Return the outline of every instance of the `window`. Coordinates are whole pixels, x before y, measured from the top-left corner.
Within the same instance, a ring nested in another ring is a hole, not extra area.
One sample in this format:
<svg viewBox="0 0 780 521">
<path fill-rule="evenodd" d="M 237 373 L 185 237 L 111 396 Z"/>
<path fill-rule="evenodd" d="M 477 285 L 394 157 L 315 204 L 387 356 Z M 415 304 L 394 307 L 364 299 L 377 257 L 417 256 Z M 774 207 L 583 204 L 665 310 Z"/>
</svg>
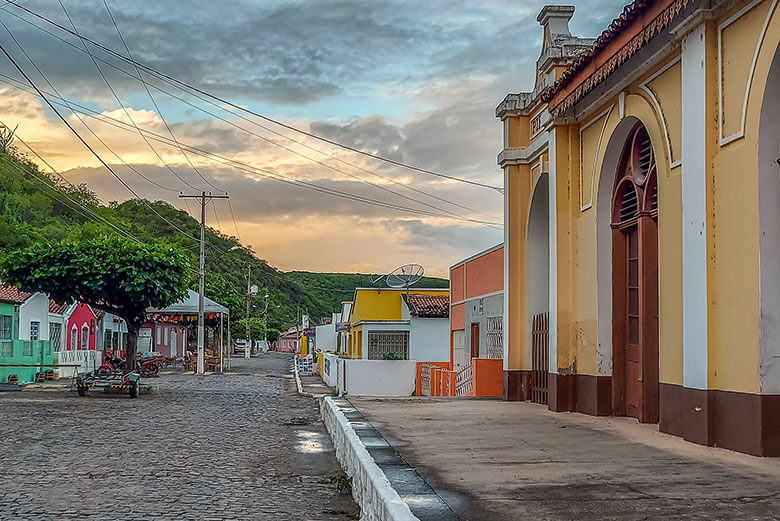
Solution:
<svg viewBox="0 0 780 521">
<path fill-rule="evenodd" d="M 165 344 L 168 345 L 170 344 L 170 328 L 168 327 L 166 327 L 165 332 Z"/>
<path fill-rule="evenodd" d="M 61 351 L 62 329 L 62 325 L 58 323 L 50 323 L 49 330 L 49 337 L 51 341 L 54 351 Z"/>
<path fill-rule="evenodd" d="M 31 341 L 35 341 L 40 340 L 40 322 L 38 321 L 31 321 L 30 326 L 30 339 Z"/>
<path fill-rule="evenodd" d="M 13 341 L 10 339 L 2 339 L 0 342 L 0 354 L 4 357 L 13 357 Z"/>
<path fill-rule="evenodd" d="M 156 325 L 156 343 L 158 344 L 162 344 L 162 327 L 158 325 L 157 327 Z"/>
<path fill-rule="evenodd" d="M 368 331 L 368 359 L 375 360 L 384 360 L 386 355 L 390 355 L 402 360 L 408 360 L 409 356 L 409 331 Z"/>
<path fill-rule="evenodd" d="M 28 357 L 33 355 L 33 346 L 32 341 L 24 341 L 23 344 L 23 356 Z"/>
<path fill-rule="evenodd" d="M 69 349 L 73 350 L 77 350 L 78 348 L 78 332 L 76 327 L 75 324 L 72 328 L 70 338 L 70 342 Z"/>
<path fill-rule="evenodd" d="M 12 336 L 12 326 L 13 320 L 11 316 L 4 315 L 0 315 L 0 340 L 11 340 Z"/>
<path fill-rule="evenodd" d="M 89 328 L 86 324 L 82 327 L 81 334 L 81 340 L 80 349 L 85 350 L 89 349 Z"/>
</svg>

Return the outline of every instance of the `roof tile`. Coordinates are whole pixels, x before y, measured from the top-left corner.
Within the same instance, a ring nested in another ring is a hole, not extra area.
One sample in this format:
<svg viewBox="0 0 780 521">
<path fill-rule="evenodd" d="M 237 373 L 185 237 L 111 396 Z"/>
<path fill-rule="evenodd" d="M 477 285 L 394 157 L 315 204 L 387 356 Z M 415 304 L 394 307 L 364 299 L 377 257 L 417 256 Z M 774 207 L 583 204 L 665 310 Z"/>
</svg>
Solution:
<svg viewBox="0 0 780 521">
<path fill-rule="evenodd" d="M 0 284 L 0 301 L 15 304 L 21 304 L 23 303 L 32 296 L 32 294 L 21 290 L 15 286 Z"/>
<path fill-rule="evenodd" d="M 421 318 L 445 318 L 449 317 L 449 297 L 445 295 L 404 294 L 403 298 L 409 308 L 411 315 Z"/>
</svg>

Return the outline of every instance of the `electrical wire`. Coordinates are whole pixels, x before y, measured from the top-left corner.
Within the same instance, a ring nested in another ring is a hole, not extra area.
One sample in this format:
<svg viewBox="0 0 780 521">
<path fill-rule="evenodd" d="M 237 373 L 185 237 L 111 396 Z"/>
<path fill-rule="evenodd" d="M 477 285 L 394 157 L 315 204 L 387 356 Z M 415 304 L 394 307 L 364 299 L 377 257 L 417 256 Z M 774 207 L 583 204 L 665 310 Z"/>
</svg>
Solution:
<svg viewBox="0 0 780 521">
<path fill-rule="evenodd" d="M 143 85 L 157 113 L 162 120 L 166 128 L 172 139 L 176 144 L 182 154 L 191 167 L 204 182 L 216 190 L 225 191 L 216 186 L 203 175 L 190 159 L 179 143 L 173 132 L 156 101 L 152 95 L 144 78 L 120 30 L 107 1 L 102 1 L 118 35 L 138 75 L 138 78 Z"/>
<path fill-rule="evenodd" d="M 79 40 L 82 44 L 84 50 L 91 60 L 93 64 L 119 106 L 132 124 L 136 129 L 148 147 L 167 169 L 180 181 L 189 187 L 198 190 L 196 187 L 184 179 L 176 172 L 169 165 L 162 157 L 156 149 L 152 146 L 138 127 L 134 119 L 119 97 L 84 41 L 85 40 Z M 59 4 L 76 34 L 80 34 L 74 22 L 64 4 L 62 0 L 58 0 Z"/>
<path fill-rule="evenodd" d="M 157 187 L 170 192 L 178 192 L 174 188 L 168 187 L 157 182 L 147 177 L 135 168 L 122 160 L 122 158 L 112 150 L 109 146 L 81 117 L 71 106 L 71 104 L 60 95 L 56 87 L 52 84 L 27 52 L 2 20 L 0 20 L 0 24 L 6 31 L 17 46 L 33 67 L 54 92 L 60 98 L 79 121 L 100 143 L 126 167 L 132 171 L 137 175 Z"/>
<path fill-rule="evenodd" d="M 234 109 L 254 116 L 294 132 L 367 157 L 411 170 L 449 180 L 490 189 L 503 194 L 503 188 L 467 179 L 444 174 L 431 170 L 414 166 L 376 154 L 371 153 L 292 126 L 231 102 L 225 99 L 193 86 L 185 82 L 161 72 L 151 67 L 128 58 L 114 50 L 91 39 L 77 34 L 52 20 L 10 0 L 6 0 L 7 4 L 12 5 L 43 21 L 64 31 L 126 62 L 133 61 L 135 66 L 139 67 L 150 73 L 166 79 L 175 83 L 181 88 L 196 92 L 209 97 Z"/>
<path fill-rule="evenodd" d="M 503 225 L 499 223 L 461 217 L 452 217 L 428 211 L 411 208 L 352 194 L 320 185 L 316 183 L 295 179 L 264 168 L 254 166 L 247 163 L 204 150 L 185 143 L 181 145 L 192 153 L 207 157 L 216 162 L 251 174 L 276 180 L 294 186 L 301 186 L 317 192 L 358 202 L 369 205 L 386 208 L 406 213 L 441 218 L 449 218 L 487 226 L 498 229 Z M 71 102 L 75 106 L 85 111 L 89 117 L 93 117 L 118 128 L 130 126 L 124 122 L 75 103 Z M 145 129 L 141 129 L 154 140 L 167 142 L 165 137 Z M 18 81 L 1 74 L 0 77 L 11 79 L 13 83 L 6 82 L 15 87 Z M 90 112 L 94 116 L 89 116 Z"/>
<path fill-rule="evenodd" d="M 10 54 L 2 43 L 0 43 L 0 50 L 30 85 L 34 88 L 47 104 L 50 108 L 78 139 L 118 181 L 140 201 L 162 220 L 183 235 L 193 240 L 200 241 L 169 221 L 163 216 L 147 201 L 139 196 L 131 186 L 109 166 L 94 149 L 67 120 L 57 108 L 48 99 Z"/>
<path fill-rule="evenodd" d="M 447 217 L 428 211 L 422 211 L 405 207 L 392 203 L 387 203 L 382 201 L 378 201 L 360 196 L 352 195 L 347 193 L 341 192 L 342 195 L 335 194 L 336 190 L 323 188 L 331 195 L 335 195 L 350 198 L 353 200 L 361 200 L 368 204 L 375 203 L 380 206 L 393 209 L 415 213 L 419 215 L 425 215 L 437 217 Z M 268 141 L 268 139 L 244 128 L 209 111 L 190 103 L 183 99 L 171 93 L 166 91 L 155 85 L 149 84 L 154 88 L 179 100 L 218 119 L 239 129 L 254 135 L 260 138 Z M 478 224 L 482 224 L 496 228 L 501 228 L 502 224 L 482 220 L 460 217 L 449 212 L 455 219 Z M 54 34 L 41 28 L 40 27 L 17 15 L 13 15 L 16 17 L 56 38 L 79 51 L 84 52 L 76 46 Z M 126 71 L 104 60 L 97 58 L 100 61 L 133 78 L 138 79 L 137 77 Z M 320 186 L 313 183 L 300 182 L 311 187 L 311 185 Z M 266 170 L 258 169 L 267 173 L 269 172 Z M 373 184 L 363 180 L 360 180 L 369 184 Z M 273 175 L 279 176 L 279 174 L 271 173 Z M 323 165 L 332 169 L 329 165 Z M 72 34 L 72 31 L 66 31 Z M 83 38 L 87 41 L 90 39 Z M 271 143 L 275 143 L 272 140 Z M 191 147 L 185 147 L 190 149 Z"/>
</svg>

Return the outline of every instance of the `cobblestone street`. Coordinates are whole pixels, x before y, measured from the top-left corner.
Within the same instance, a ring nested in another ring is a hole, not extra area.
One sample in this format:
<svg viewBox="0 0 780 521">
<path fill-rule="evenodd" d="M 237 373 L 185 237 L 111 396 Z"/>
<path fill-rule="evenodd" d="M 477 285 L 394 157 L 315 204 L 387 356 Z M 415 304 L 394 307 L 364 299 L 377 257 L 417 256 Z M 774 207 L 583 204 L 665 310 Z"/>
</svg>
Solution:
<svg viewBox="0 0 780 521">
<path fill-rule="evenodd" d="M 329 437 L 320 420 L 315 400 L 298 396 L 290 374 L 291 356 L 269 353 L 253 360 L 233 359 L 233 374 L 198 377 L 177 372 L 144 382 L 159 385 L 159 392 L 134 399 L 97 393 L 79 399 L 75 392 L 24 392 L 0 393 L 0 429 L 2 472 L 0 479 L 0 519 L 35 519 L 140 520 L 195 519 L 342 520 L 358 518 L 358 509 L 349 495 L 338 494 L 333 478 L 340 472 Z"/>
</svg>

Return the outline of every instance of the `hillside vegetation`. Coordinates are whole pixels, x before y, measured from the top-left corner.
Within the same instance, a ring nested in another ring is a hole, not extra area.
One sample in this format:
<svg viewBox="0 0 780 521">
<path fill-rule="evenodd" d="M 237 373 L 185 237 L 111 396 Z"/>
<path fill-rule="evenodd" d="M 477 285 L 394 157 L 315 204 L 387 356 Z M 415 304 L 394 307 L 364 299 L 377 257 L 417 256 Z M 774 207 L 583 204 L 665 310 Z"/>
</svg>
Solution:
<svg viewBox="0 0 780 521">
<path fill-rule="evenodd" d="M 89 240 L 100 235 L 118 233 L 108 222 L 145 242 L 163 241 L 186 251 L 196 271 L 198 263 L 198 248 L 199 224 L 186 213 L 162 201 L 148 202 L 149 206 L 137 200 L 104 204 L 85 186 L 70 186 L 44 173 L 32 162 L 12 150 L 0 153 L 0 255 L 7 255 L 18 249 L 37 242 L 51 242 L 67 238 Z M 208 228 L 205 239 L 212 246 L 206 249 L 206 296 L 228 307 L 234 322 L 245 316 L 246 266 L 252 267 L 252 282 L 261 288 L 253 303 L 255 316 L 259 318 L 264 305 L 263 296 L 266 292 L 270 295 L 268 316 L 269 328 L 284 330 L 295 325 L 297 318 L 306 312 L 315 323 L 339 309 L 342 301 L 351 299 L 355 287 L 370 286 L 377 275 L 331 273 L 281 272 L 257 257 L 236 238 Z M 420 282 L 421 287 L 448 287 L 445 279 L 427 278 Z M 179 233 L 154 213 L 150 207 L 192 238 Z M 239 249 L 230 251 L 236 245 Z"/>
</svg>

